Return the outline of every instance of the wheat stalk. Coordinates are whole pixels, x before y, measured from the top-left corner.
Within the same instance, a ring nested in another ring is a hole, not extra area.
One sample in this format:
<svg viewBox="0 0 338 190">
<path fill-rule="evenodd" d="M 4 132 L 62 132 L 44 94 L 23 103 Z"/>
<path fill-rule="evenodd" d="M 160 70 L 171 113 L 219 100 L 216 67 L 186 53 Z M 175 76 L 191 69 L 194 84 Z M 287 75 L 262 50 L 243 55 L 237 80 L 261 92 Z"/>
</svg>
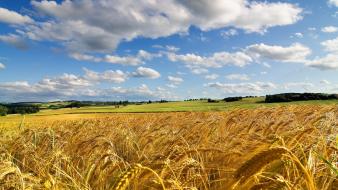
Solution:
<svg viewBox="0 0 338 190">
<path fill-rule="evenodd" d="M 138 164 L 135 164 L 135 165 L 131 167 L 121 176 L 116 184 L 116 186 L 112 189 L 117 190 L 124 190 L 128 187 L 131 180 L 135 178 L 135 176 L 139 174 L 140 173 L 142 169 L 142 165 Z"/>
<path fill-rule="evenodd" d="M 273 161 L 281 158 L 284 154 L 288 153 L 287 149 L 283 147 L 277 147 L 275 148 L 271 148 L 267 150 L 261 152 L 255 155 L 250 159 L 243 164 L 235 173 L 235 178 L 240 181 L 243 182 L 247 180 L 249 178 L 260 171 L 267 165 Z"/>
</svg>

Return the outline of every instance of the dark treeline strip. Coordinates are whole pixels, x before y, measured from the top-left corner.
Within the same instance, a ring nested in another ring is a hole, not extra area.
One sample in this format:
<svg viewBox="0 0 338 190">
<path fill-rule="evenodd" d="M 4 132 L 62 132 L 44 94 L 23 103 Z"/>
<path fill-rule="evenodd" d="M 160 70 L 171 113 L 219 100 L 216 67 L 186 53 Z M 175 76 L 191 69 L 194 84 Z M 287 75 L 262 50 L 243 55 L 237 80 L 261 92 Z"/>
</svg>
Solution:
<svg viewBox="0 0 338 190">
<path fill-rule="evenodd" d="M 239 101 L 243 99 L 242 97 L 226 97 L 228 98 L 224 98 L 224 101 L 228 102 L 232 102 Z"/>
<path fill-rule="evenodd" d="M 267 95 L 265 101 L 266 103 L 283 102 L 301 101 L 314 100 L 329 100 L 338 99 L 338 94 L 333 94 L 315 93 L 283 93 L 281 94 Z"/>
<path fill-rule="evenodd" d="M 40 109 L 38 105 L 30 104 L 26 104 L 15 103 L 11 104 L 1 104 L 0 107 L 0 115 L 5 116 L 3 115 L 12 114 L 27 114 L 36 113 L 40 111 Z"/>
</svg>

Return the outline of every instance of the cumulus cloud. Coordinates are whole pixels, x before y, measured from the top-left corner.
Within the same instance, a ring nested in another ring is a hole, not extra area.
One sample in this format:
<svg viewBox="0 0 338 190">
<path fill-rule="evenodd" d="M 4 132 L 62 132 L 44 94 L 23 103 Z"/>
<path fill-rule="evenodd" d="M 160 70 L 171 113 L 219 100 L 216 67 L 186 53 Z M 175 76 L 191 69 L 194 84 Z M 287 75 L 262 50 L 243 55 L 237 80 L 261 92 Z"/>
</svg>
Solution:
<svg viewBox="0 0 338 190">
<path fill-rule="evenodd" d="M 230 80 L 235 80 L 246 81 L 250 80 L 250 77 L 248 75 L 244 74 L 229 74 L 231 75 L 227 75 L 226 78 Z"/>
<path fill-rule="evenodd" d="M 168 81 L 173 84 L 177 85 L 181 84 L 184 80 L 181 78 L 180 77 L 168 76 Z"/>
<path fill-rule="evenodd" d="M 210 71 L 207 69 L 194 66 L 191 66 L 187 65 L 187 68 L 189 68 L 191 72 L 192 73 L 198 75 L 207 73 Z"/>
<path fill-rule="evenodd" d="M 322 70 L 329 70 L 338 69 L 338 54 L 327 54 L 326 56 L 307 61 L 305 64 L 308 66 Z"/>
<path fill-rule="evenodd" d="M 310 89 L 314 87 L 314 84 L 307 82 L 289 82 L 291 83 L 287 83 L 283 84 L 283 87 L 286 89 L 292 89 L 296 88 L 297 89 L 301 89 L 307 91 L 312 90 Z"/>
<path fill-rule="evenodd" d="M 130 77 L 134 77 L 134 75 L 130 73 L 125 73 L 119 70 L 114 71 L 108 70 L 100 73 L 84 68 L 85 75 L 81 76 L 70 74 L 64 74 L 60 76 L 50 78 L 50 77 L 45 78 L 35 83 L 30 83 L 26 81 L 0 82 L 0 98 L 5 101 L 48 101 L 54 99 L 79 99 L 107 100 L 107 98 L 114 98 L 114 100 L 142 100 L 157 99 L 155 100 L 164 99 L 177 99 L 176 95 L 166 89 L 159 87 L 155 89 L 151 89 L 146 85 L 144 84 L 138 87 L 125 88 L 121 87 L 104 88 L 99 84 L 103 82 L 122 83 Z M 153 77 L 151 76 L 145 75 L 144 77 Z"/>
<path fill-rule="evenodd" d="M 25 42 L 23 38 L 15 34 L 9 34 L 7 35 L 0 35 L 0 42 L 3 42 L 9 44 L 14 47 L 20 49 L 27 49 L 28 47 L 27 43 Z"/>
<path fill-rule="evenodd" d="M 144 67 L 138 67 L 135 71 L 130 73 L 128 72 L 124 72 L 120 70 L 107 70 L 102 72 L 98 72 L 90 70 L 86 68 L 83 68 L 83 69 L 85 73 L 83 77 L 86 80 L 90 82 L 105 82 L 118 83 L 122 83 L 126 81 L 131 77 L 142 78 L 146 78 L 155 79 L 161 77 L 160 73 L 153 69 Z"/>
<path fill-rule="evenodd" d="M 239 16 L 235 22 L 237 27 L 244 29 L 250 32 L 265 32 L 267 28 L 275 26 L 279 26 L 292 24 L 302 19 L 301 12 L 302 14 L 302 9 L 301 9 L 295 5 L 286 3 L 274 3 L 260 2 L 254 1 L 248 5 L 241 15 Z"/>
<path fill-rule="evenodd" d="M 122 100 L 143 101 L 151 99 L 161 100 L 162 99 L 171 99 L 169 100 L 177 99 L 177 96 L 165 89 L 159 87 L 155 89 L 150 89 L 147 85 L 143 84 L 138 87 L 126 88 L 121 87 L 101 88 L 95 88 L 80 77 L 74 75 L 64 74 L 63 76 L 52 78 L 46 78 L 37 83 L 31 84 L 26 81 L 21 81 L 0 83 L 0 97 L 6 101 L 49 101 L 55 99 L 81 99 L 87 100 L 91 99 L 96 100 L 105 100 L 108 98 L 116 100 Z"/>
<path fill-rule="evenodd" d="M 0 70 L 5 69 L 7 67 L 2 63 L 0 63 Z"/>
<path fill-rule="evenodd" d="M 120 83 L 125 82 L 128 78 L 128 74 L 120 70 L 112 71 L 114 70 L 108 70 L 101 73 L 90 70 L 86 68 L 84 68 L 85 73 L 84 78 L 89 81 L 106 82 Z"/>
<path fill-rule="evenodd" d="M 319 82 L 322 84 L 327 85 L 332 84 L 327 80 L 324 79 Z"/>
<path fill-rule="evenodd" d="M 112 55 L 106 55 L 104 59 L 104 61 L 110 63 L 114 64 L 129 65 L 134 66 L 139 65 L 143 63 L 142 60 L 136 57 L 128 56 L 124 57 Z"/>
<path fill-rule="evenodd" d="M 242 52 L 228 53 L 230 52 L 217 52 L 209 56 L 201 56 L 193 53 L 183 54 L 168 53 L 167 55 L 169 60 L 175 62 L 183 62 L 187 68 L 188 68 L 194 73 L 199 73 L 197 74 L 205 73 L 207 72 L 207 68 L 220 68 L 227 65 L 231 65 L 241 67 L 243 67 L 249 64 L 252 60 L 252 58 L 246 54 Z"/>
<path fill-rule="evenodd" d="M 148 60 L 148 61 L 153 59 L 154 57 L 158 57 L 162 56 L 160 53 L 154 54 L 148 52 L 144 50 L 139 50 L 137 54 L 138 55 L 117 56 L 119 55 L 107 55 L 104 57 L 99 57 L 87 54 L 75 52 L 69 54 L 70 57 L 76 60 L 81 61 L 101 62 L 105 62 L 115 64 L 125 65 L 132 66 L 137 66 L 143 64 Z"/>
<path fill-rule="evenodd" d="M 17 98 L 25 101 L 32 98 L 36 98 L 35 100 L 39 101 L 38 99 L 43 96 L 52 97 L 57 97 L 72 96 L 85 93 L 87 87 L 91 86 L 90 82 L 78 76 L 71 74 L 64 74 L 58 77 L 52 78 L 45 78 L 38 82 L 33 84 L 28 83 L 27 81 L 23 81 L 7 82 L 0 83 L 0 97 L 8 98 L 10 97 Z"/>
<path fill-rule="evenodd" d="M 193 53 L 181 54 L 177 54 L 173 52 L 166 52 L 168 59 L 173 62 L 182 62 L 192 73 L 196 74 L 200 74 L 207 73 L 209 68 L 221 68 L 225 66 L 231 66 L 244 67 L 254 62 L 261 64 L 266 67 L 271 68 L 270 64 L 269 64 L 264 61 L 275 61 L 289 63 L 301 63 L 310 66 L 311 60 L 308 59 L 312 52 L 310 48 L 302 44 L 298 43 L 294 43 L 288 46 L 270 45 L 262 43 L 250 45 L 246 47 L 240 51 L 234 52 L 216 52 L 208 56 L 204 56 Z M 336 40 L 326 41 L 321 44 L 323 45 L 332 51 L 336 48 L 337 43 Z"/>
<path fill-rule="evenodd" d="M 206 74 L 205 79 L 210 80 L 214 80 L 218 78 L 220 76 L 216 74 L 209 74 L 211 75 L 207 75 Z"/>
<path fill-rule="evenodd" d="M 331 5 L 338 7 L 338 0 L 330 0 L 327 2 Z"/>
<path fill-rule="evenodd" d="M 142 84 L 138 87 L 130 88 L 116 87 L 110 88 L 112 89 L 105 90 L 105 94 L 112 96 L 112 94 L 115 98 L 119 99 L 128 100 L 138 100 L 136 101 L 143 100 L 155 99 L 157 100 L 164 99 L 168 99 L 172 100 L 173 99 L 177 99 L 178 97 L 166 89 L 162 88 L 163 87 L 158 87 L 155 89 L 150 89 L 147 85 L 143 84 Z"/>
<path fill-rule="evenodd" d="M 162 75 L 159 72 L 151 68 L 142 67 L 138 67 L 135 72 L 134 71 L 131 75 L 134 77 L 142 78 L 146 78 L 155 79 L 160 77 Z"/>
<path fill-rule="evenodd" d="M 44 78 L 38 82 L 34 83 L 30 83 L 25 81 L 4 82 L 0 83 L 0 97 L 7 98 L 11 97 L 26 101 L 31 98 L 40 101 L 39 98 L 64 98 L 84 96 L 89 97 L 110 97 L 109 92 L 107 95 L 107 89 L 94 88 L 99 87 L 101 82 L 118 83 L 123 83 L 131 77 L 142 77 L 154 79 L 159 77 L 161 75 L 156 71 L 149 68 L 140 67 L 134 72 L 130 73 L 119 70 L 114 71 L 112 70 L 107 70 L 102 72 L 98 72 L 94 71 L 84 68 L 84 75 L 77 75 L 64 73 L 63 75 L 51 78 L 49 77 Z M 145 92 L 147 91 L 145 86 L 138 88 L 138 92 Z M 156 93 L 150 93 L 155 97 L 156 97 Z"/>
<path fill-rule="evenodd" d="M 235 36 L 239 34 L 237 30 L 235 29 L 228 29 L 230 30 L 222 31 L 221 31 L 220 35 L 224 38 L 228 38 L 232 36 Z"/>
<path fill-rule="evenodd" d="M 333 33 L 338 32 L 338 27 L 332 26 L 325 26 L 327 27 L 323 27 L 321 30 L 322 32 L 327 33 Z"/>
<path fill-rule="evenodd" d="M 244 0 L 235 0 L 230 2 L 226 0 L 216 0 L 211 3 L 206 0 L 189 1 L 185 0 L 181 1 L 174 0 L 156 1 L 145 1 L 115 0 L 111 1 L 99 0 L 75 1 L 64 1 L 60 2 L 43 0 L 39 1 L 33 0 L 30 4 L 41 14 L 47 15 L 41 22 L 35 22 L 30 18 L 6 9 L 1 9 L 3 13 L 0 18 L 0 21 L 17 24 L 27 24 L 21 29 L 25 36 L 33 40 L 42 41 L 55 41 L 67 47 L 70 51 L 85 52 L 113 52 L 119 44 L 124 41 L 130 41 L 138 37 L 153 38 L 164 37 L 180 33 L 188 33 L 190 26 L 195 26 L 205 31 L 227 27 L 243 29 L 247 32 L 258 32 L 262 33 L 271 27 L 293 24 L 302 19 L 301 15 L 303 10 L 296 5 L 290 3 L 272 2 L 259 2 Z"/>
<path fill-rule="evenodd" d="M 33 23 L 35 21 L 28 16 L 24 16 L 14 11 L 13 11 L 0 7 L 0 22 L 2 22 L 10 24 L 21 25 L 29 23 Z"/>
<path fill-rule="evenodd" d="M 262 82 L 242 83 L 224 83 L 217 82 L 213 83 L 209 83 L 205 85 L 205 86 L 218 89 L 223 91 L 224 93 L 229 94 L 246 94 L 265 93 L 270 91 L 276 88 L 276 85 L 272 83 L 268 82 Z"/>
<path fill-rule="evenodd" d="M 74 52 L 75 53 L 70 53 L 69 56 L 74 59 L 80 61 L 86 61 L 101 62 L 102 60 L 102 58 L 100 58 L 90 55 L 80 53 Z"/>
<path fill-rule="evenodd" d="M 304 34 L 303 36 L 303 33 L 298 32 L 293 35 L 298 38 L 303 38 Z"/>
<path fill-rule="evenodd" d="M 176 52 L 180 50 L 181 49 L 175 46 L 168 45 L 165 47 L 168 51 L 175 52 Z"/>
<path fill-rule="evenodd" d="M 265 59 L 284 62 L 304 62 L 306 59 L 311 53 L 311 49 L 299 43 L 295 43 L 289 46 L 283 47 L 284 46 L 271 45 L 267 45 L 263 43 L 259 44 L 257 44 L 251 45 L 246 48 L 246 52 L 252 56 L 258 59 Z"/>
<path fill-rule="evenodd" d="M 326 51 L 333 52 L 338 52 L 338 36 L 337 38 L 330 40 L 325 41 L 320 44 L 323 46 L 324 46 Z"/>
</svg>

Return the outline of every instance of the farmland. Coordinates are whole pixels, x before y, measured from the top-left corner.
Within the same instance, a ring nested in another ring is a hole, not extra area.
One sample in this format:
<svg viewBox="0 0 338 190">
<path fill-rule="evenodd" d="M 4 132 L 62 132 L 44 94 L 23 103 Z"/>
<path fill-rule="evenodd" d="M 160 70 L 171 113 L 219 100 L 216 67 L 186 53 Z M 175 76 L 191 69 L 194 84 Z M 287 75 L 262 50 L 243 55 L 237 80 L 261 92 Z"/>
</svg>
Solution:
<svg viewBox="0 0 338 190">
<path fill-rule="evenodd" d="M 263 107 L 274 107 L 278 106 L 299 105 L 338 105 L 338 100 L 329 100 L 321 101 L 323 100 L 302 101 L 282 103 L 264 103 L 264 97 L 259 97 L 257 98 L 246 98 L 240 101 L 232 102 L 227 102 L 221 101 L 214 103 L 210 103 L 205 100 L 203 101 L 182 101 L 163 103 L 157 103 L 136 105 L 118 106 L 120 107 L 110 106 L 87 106 L 79 108 L 48 109 L 44 109 L 37 113 L 33 114 L 26 115 L 25 120 L 27 123 L 31 120 L 35 121 L 41 118 L 43 120 L 44 118 L 53 119 L 57 119 L 61 117 L 67 119 L 69 119 L 76 118 L 74 119 L 100 116 L 100 114 L 105 113 L 146 113 L 169 112 L 195 112 L 222 111 L 226 111 L 236 109 L 251 109 Z M 0 118 L 2 123 L 7 122 L 13 122 L 19 124 L 22 119 L 22 115 L 15 114 Z M 39 106 L 46 108 L 51 104 L 42 104 Z"/>
<path fill-rule="evenodd" d="M 338 110 L 336 101 L 316 101 L 268 104 L 260 103 L 260 99 L 244 99 L 243 101 L 227 103 L 209 103 L 204 101 L 160 103 L 156 104 L 132 105 L 118 108 L 112 107 L 85 107 L 77 109 L 44 110 L 36 114 L 23 116 L 11 115 L 0 118 L 0 185 L 6 189 L 167 189 L 290 189 L 331 190 L 338 186 L 337 175 L 338 151 L 337 122 Z"/>
</svg>

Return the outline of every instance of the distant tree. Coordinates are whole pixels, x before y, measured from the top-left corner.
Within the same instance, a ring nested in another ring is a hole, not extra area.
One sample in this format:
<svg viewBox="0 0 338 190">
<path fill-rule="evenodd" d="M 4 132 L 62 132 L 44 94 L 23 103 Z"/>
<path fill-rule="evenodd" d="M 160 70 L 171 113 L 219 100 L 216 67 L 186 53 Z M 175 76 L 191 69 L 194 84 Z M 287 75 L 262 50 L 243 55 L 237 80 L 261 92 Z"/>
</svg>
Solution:
<svg viewBox="0 0 338 190">
<path fill-rule="evenodd" d="M 65 107 L 68 108 L 72 108 L 70 109 L 75 108 L 79 108 L 83 105 L 79 102 L 73 102 L 71 103 Z"/>
<path fill-rule="evenodd" d="M 0 116 L 4 116 L 7 115 L 8 110 L 7 107 L 0 105 Z"/>
<path fill-rule="evenodd" d="M 314 93 L 283 93 L 281 94 L 267 95 L 265 99 L 265 103 L 282 102 L 300 101 L 313 100 L 325 100 L 338 99 L 338 95 L 336 94 L 332 94 Z"/>
<path fill-rule="evenodd" d="M 40 111 L 40 109 L 38 105 L 30 104 L 22 104 L 17 103 L 13 104 L 7 104 L 6 106 L 8 110 L 7 114 L 27 114 L 36 113 Z"/>
<path fill-rule="evenodd" d="M 224 101 L 229 102 L 233 102 L 242 100 L 242 97 L 227 97 L 229 98 L 224 98 Z"/>
<path fill-rule="evenodd" d="M 63 107 L 59 105 L 51 105 L 47 107 L 49 108 L 47 109 L 59 109 Z"/>
<path fill-rule="evenodd" d="M 209 98 L 207 101 L 209 102 L 207 103 L 218 103 L 220 101 L 214 100 Z"/>
</svg>

